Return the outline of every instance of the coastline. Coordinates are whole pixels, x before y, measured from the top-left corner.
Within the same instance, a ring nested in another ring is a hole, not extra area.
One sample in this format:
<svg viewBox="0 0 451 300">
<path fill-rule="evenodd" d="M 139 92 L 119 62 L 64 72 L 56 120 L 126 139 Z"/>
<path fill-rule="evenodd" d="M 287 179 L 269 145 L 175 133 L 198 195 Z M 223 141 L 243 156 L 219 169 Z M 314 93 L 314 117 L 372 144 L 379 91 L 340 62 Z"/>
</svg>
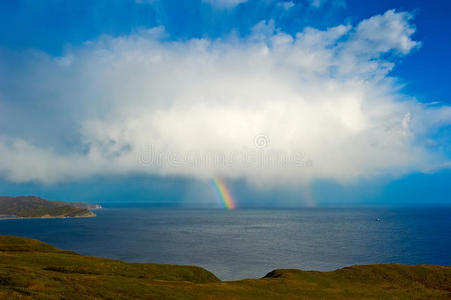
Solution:
<svg viewBox="0 0 451 300">
<path fill-rule="evenodd" d="M 69 202 L 49 200 L 39 197 L 30 195 L 28 196 L 18 196 L 14 197 L 8 196 L 0 196 L 0 219 L 6 220 L 11 219 L 39 219 L 62 218 L 78 218 L 97 217 L 93 210 L 103 208 L 98 204 L 94 204 L 79 202 Z"/>
<path fill-rule="evenodd" d="M 0 216 L 0 220 L 9 220 L 28 219 L 62 219 L 81 218 L 92 218 L 98 216 L 93 212 L 92 211 L 92 215 L 80 216 L 50 216 L 32 217 L 26 217 L 8 216 Z"/>
</svg>

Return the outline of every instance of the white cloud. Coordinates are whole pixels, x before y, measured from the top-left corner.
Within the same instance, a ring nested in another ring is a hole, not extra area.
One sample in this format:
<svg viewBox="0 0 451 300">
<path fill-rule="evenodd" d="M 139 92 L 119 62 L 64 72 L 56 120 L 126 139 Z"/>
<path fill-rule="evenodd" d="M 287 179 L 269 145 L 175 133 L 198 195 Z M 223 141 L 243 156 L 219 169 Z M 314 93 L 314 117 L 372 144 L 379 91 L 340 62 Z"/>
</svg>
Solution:
<svg viewBox="0 0 451 300">
<path fill-rule="evenodd" d="M 232 8 L 238 5 L 239 4 L 247 2 L 249 0 L 202 0 L 203 2 L 208 3 L 214 6 L 221 8 Z"/>
<path fill-rule="evenodd" d="M 312 0 L 310 1 L 312 6 L 317 7 L 319 7 L 326 1 L 322 0 Z"/>
<path fill-rule="evenodd" d="M 385 14 L 375 16 L 361 22 L 356 28 L 354 36 L 354 42 L 349 46 L 352 50 L 358 53 L 365 53 L 374 56 L 378 54 L 380 55 L 392 50 L 394 50 L 402 54 L 408 54 L 413 48 L 418 47 L 420 43 L 412 40 L 410 37 L 415 32 L 415 28 L 412 26 L 405 26 L 412 19 L 412 15 L 408 13 L 397 13 L 393 10 L 389 10 Z"/>
<path fill-rule="evenodd" d="M 292 1 L 285 1 L 281 2 L 278 2 L 277 5 L 281 7 L 287 11 L 291 9 L 291 8 L 295 6 L 295 3 Z"/>
<path fill-rule="evenodd" d="M 319 8 L 323 6 L 325 3 L 330 2 L 333 6 L 342 7 L 346 7 L 346 1 L 344 0 L 309 0 L 311 6 L 315 8 Z"/>
<path fill-rule="evenodd" d="M 105 37 L 85 44 L 83 48 L 70 50 L 62 59 L 35 53 L 10 80 L 11 92 L 3 91 L 0 103 L 0 125 L 15 124 L 23 126 L 23 130 L 11 127 L 2 131 L 0 139 L 0 173 L 6 179 L 17 182 L 36 181 L 51 183 L 98 174 L 127 174 L 137 172 L 160 175 L 180 175 L 201 178 L 220 176 L 246 179 L 257 184 L 306 183 L 321 177 L 345 182 L 362 176 L 399 175 L 414 171 L 430 171 L 447 165 L 447 158 L 429 149 L 431 132 L 451 121 L 450 107 L 424 105 L 399 93 L 399 86 L 388 76 L 396 58 L 408 54 L 420 44 L 410 38 L 414 31 L 409 13 L 389 11 L 384 14 L 362 21 L 358 26 L 342 25 L 324 31 L 308 28 L 293 37 L 278 30 L 271 21 L 258 24 L 249 38 L 214 41 L 203 39 L 180 42 L 162 41 L 159 36 L 165 33 L 159 28 L 120 38 Z M 60 146 L 60 141 L 67 139 L 70 147 Z M 7 99 L 14 96 L 22 98 L 15 102 Z M 216 160 L 225 155 L 226 161 Z"/>
</svg>

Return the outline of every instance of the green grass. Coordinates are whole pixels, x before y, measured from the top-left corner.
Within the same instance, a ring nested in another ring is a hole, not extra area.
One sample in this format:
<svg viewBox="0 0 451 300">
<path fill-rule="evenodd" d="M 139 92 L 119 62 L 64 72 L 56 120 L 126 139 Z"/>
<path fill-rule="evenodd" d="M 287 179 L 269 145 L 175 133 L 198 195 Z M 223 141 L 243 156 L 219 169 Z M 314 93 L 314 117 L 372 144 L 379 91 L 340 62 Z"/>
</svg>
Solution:
<svg viewBox="0 0 451 300">
<path fill-rule="evenodd" d="M 321 272 L 294 270 L 275 270 L 262 279 L 251 279 L 228 282 L 222 282 L 213 274 L 199 267 L 191 266 L 178 266 L 142 263 L 127 263 L 115 260 L 83 256 L 71 251 L 64 251 L 42 242 L 30 239 L 10 236 L 0 236 L 0 299 L 451 299 L 451 267 L 439 266 L 409 266 L 396 264 L 380 265 L 354 266 L 330 272 Z"/>
</svg>

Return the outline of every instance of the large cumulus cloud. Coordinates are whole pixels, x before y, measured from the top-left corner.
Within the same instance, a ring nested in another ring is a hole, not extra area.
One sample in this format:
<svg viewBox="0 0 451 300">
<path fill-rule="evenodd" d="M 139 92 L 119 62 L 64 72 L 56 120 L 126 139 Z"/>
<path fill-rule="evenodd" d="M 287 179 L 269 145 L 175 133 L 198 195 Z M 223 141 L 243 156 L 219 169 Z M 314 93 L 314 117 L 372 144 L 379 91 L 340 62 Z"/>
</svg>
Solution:
<svg viewBox="0 0 451 300">
<path fill-rule="evenodd" d="M 429 106 L 399 92 L 400 85 L 389 74 L 399 59 L 420 48 L 420 43 L 411 38 L 414 31 L 411 14 L 392 10 L 354 25 L 342 25 L 325 30 L 307 28 L 293 36 L 275 29 L 272 21 L 263 21 L 255 26 L 251 34 L 245 38 L 232 36 L 220 40 L 197 39 L 175 42 L 167 39 L 163 28 L 157 28 L 122 37 L 105 36 L 76 48 L 68 49 L 63 57 L 54 57 L 34 51 L 14 55 L 2 52 L 0 102 L 0 174 L 8 180 L 18 182 L 34 181 L 52 183 L 99 174 L 145 173 L 164 176 L 177 175 L 206 179 L 216 176 L 245 179 L 257 183 L 307 183 L 320 177 L 347 182 L 356 178 L 386 175 L 397 176 L 414 171 L 430 171 L 447 166 L 447 157 L 434 149 L 431 136 L 441 127 L 451 122 L 451 108 L 444 106 Z"/>
</svg>

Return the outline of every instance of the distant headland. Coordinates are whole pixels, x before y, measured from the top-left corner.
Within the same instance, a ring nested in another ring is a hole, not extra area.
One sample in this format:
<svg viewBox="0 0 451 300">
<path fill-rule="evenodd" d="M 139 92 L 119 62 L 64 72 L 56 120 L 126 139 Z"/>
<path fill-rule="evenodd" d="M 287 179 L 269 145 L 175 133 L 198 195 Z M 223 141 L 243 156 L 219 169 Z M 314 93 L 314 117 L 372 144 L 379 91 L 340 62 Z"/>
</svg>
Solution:
<svg viewBox="0 0 451 300">
<path fill-rule="evenodd" d="M 94 217 L 97 215 L 90 210 L 102 208 L 101 206 L 96 204 L 90 204 L 79 202 L 73 203 L 61 201 L 52 201 L 34 196 L 20 196 L 16 197 L 0 196 L 0 218 L 67 218 L 90 217 Z"/>
</svg>

